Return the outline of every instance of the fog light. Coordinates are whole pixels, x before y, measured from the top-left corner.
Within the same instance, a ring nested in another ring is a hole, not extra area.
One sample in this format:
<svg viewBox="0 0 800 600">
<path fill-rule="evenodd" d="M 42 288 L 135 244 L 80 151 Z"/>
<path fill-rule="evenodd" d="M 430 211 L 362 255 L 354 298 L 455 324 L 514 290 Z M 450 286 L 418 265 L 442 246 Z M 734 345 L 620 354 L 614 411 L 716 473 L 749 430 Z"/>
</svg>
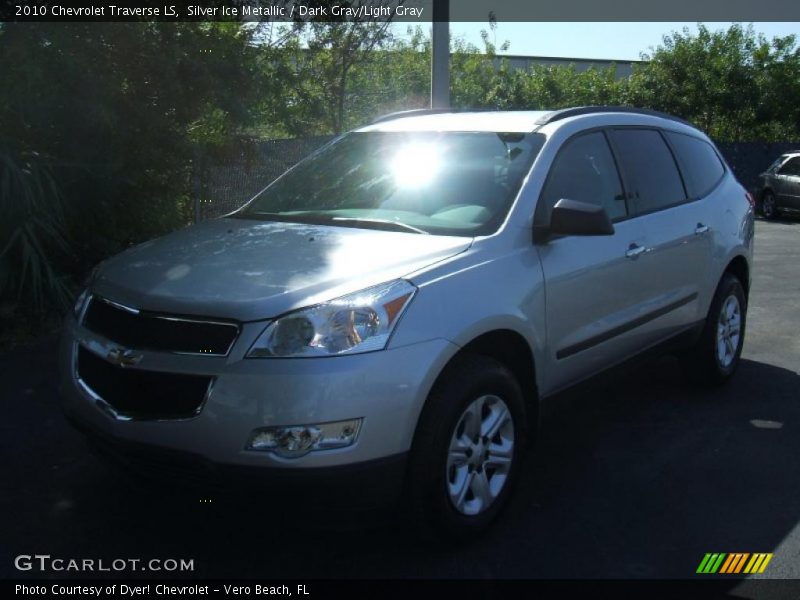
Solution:
<svg viewBox="0 0 800 600">
<path fill-rule="evenodd" d="M 247 450 L 273 452 L 281 457 L 293 458 L 302 456 L 312 451 L 346 447 L 352 445 L 358 436 L 362 419 L 308 425 L 260 428 L 253 431 L 247 444 Z"/>
</svg>

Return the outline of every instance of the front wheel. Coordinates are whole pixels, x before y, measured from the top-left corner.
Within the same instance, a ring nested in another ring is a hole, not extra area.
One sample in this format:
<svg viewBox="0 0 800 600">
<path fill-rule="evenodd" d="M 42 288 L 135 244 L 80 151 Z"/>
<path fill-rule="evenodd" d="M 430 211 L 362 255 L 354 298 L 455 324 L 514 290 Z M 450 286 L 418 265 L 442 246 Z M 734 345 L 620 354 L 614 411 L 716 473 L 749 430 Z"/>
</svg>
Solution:
<svg viewBox="0 0 800 600">
<path fill-rule="evenodd" d="M 761 208 L 762 214 L 766 219 L 771 220 L 777 218 L 778 214 L 775 197 L 772 192 L 766 191 L 762 198 L 762 204 Z"/>
<path fill-rule="evenodd" d="M 707 316 L 702 333 L 696 344 L 684 357 L 684 366 L 692 377 L 702 383 L 718 385 L 726 382 L 734 373 L 738 366 L 744 341 L 747 303 L 744 291 L 740 280 L 727 272 L 720 281 Z"/>
<path fill-rule="evenodd" d="M 525 414 L 522 390 L 513 375 L 501 362 L 482 356 L 462 356 L 445 371 L 431 393 L 420 420 L 411 453 L 407 485 L 414 521 L 423 531 L 454 541 L 467 541 L 487 528 L 500 513 L 507 502 L 517 475 L 525 442 Z"/>
</svg>

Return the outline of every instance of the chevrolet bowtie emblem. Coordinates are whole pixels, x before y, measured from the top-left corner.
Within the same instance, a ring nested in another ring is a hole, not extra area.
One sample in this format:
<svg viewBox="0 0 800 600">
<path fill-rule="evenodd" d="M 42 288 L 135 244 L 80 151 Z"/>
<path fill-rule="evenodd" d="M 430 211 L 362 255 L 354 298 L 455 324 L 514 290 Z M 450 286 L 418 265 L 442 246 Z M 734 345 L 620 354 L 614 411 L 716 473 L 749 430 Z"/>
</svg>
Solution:
<svg viewBox="0 0 800 600">
<path fill-rule="evenodd" d="M 143 357 L 141 354 L 138 354 L 132 350 L 120 348 L 113 348 L 108 351 L 106 357 L 108 361 L 118 366 L 123 367 L 133 366 L 139 363 Z"/>
</svg>

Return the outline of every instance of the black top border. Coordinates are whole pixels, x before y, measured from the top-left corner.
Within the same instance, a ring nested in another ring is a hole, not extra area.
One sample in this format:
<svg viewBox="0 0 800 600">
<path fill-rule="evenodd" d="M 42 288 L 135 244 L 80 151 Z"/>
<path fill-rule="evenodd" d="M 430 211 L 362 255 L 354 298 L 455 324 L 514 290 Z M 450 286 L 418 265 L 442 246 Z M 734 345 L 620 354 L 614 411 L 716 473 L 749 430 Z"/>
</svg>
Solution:
<svg viewBox="0 0 800 600">
<path fill-rule="evenodd" d="M 0 0 L 0 21 L 36 22 L 241 21 L 301 22 L 310 20 L 335 22 L 391 20 L 406 23 L 429 23 L 434 19 L 433 4 L 442 0 L 115 0 L 82 1 L 66 0 Z M 659 0 L 561 0 L 557 3 L 550 0 L 449 0 L 449 22 L 568 22 L 575 21 L 600 22 L 619 21 L 624 22 L 771 21 L 800 22 L 800 3 L 795 0 L 701 0 L 673 0 L 666 2 Z"/>
</svg>

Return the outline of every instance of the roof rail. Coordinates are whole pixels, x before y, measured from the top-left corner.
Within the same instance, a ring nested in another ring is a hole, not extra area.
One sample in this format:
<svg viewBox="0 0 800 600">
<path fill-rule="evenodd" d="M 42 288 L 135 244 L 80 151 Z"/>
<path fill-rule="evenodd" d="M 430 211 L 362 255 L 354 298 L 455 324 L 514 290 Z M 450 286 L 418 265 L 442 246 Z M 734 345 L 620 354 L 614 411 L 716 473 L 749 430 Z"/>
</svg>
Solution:
<svg viewBox="0 0 800 600">
<path fill-rule="evenodd" d="M 380 116 L 373 120 L 370 124 L 375 124 L 406 117 L 445 113 L 454 111 L 454 109 L 448 108 L 424 108 L 420 109 L 414 109 L 394 112 Z"/>
<path fill-rule="evenodd" d="M 623 106 L 583 106 L 556 110 L 541 117 L 536 121 L 536 125 L 540 127 L 547 124 L 570 117 L 604 112 L 637 114 L 662 118 L 678 122 L 692 127 L 696 127 L 687 120 L 665 113 L 649 109 Z"/>
<path fill-rule="evenodd" d="M 449 113 L 480 112 L 493 112 L 499 110 L 496 108 L 454 108 L 431 108 L 415 109 L 395 112 L 380 116 L 373 120 L 370 124 L 375 124 L 407 117 L 430 115 Z"/>
</svg>

